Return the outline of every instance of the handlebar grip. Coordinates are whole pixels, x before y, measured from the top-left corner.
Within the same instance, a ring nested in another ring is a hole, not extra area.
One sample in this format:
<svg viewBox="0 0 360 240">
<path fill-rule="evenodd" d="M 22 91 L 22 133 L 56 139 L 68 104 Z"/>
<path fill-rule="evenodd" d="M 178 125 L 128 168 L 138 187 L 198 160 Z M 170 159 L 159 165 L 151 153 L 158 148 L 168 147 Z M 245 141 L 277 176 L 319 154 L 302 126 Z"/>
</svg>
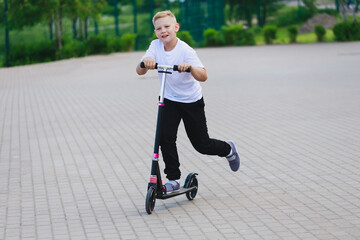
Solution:
<svg viewBox="0 0 360 240">
<path fill-rule="evenodd" d="M 173 69 L 174 71 L 178 71 L 178 65 L 174 65 Z M 186 72 L 190 73 L 191 69 L 191 67 L 190 67 L 184 72 Z"/>
<path fill-rule="evenodd" d="M 141 62 L 140 65 L 141 68 L 145 68 L 145 66 L 144 62 Z M 158 63 L 156 63 L 155 68 L 156 69 L 157 69 Z"/>
</svg>

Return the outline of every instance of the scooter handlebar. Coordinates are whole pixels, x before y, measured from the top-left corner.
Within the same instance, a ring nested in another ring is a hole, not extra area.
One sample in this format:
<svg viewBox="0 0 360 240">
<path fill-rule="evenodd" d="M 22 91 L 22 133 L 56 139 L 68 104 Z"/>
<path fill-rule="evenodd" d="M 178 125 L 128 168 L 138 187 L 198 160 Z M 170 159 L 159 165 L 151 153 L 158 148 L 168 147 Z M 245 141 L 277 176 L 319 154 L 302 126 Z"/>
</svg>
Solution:
<svg viewBox="0 0 360 240">
<path fill-rule="evenodd" d="M 161 68 L 162 69 L 173 69 L 174 71 L 178 71 L 178 65 L 168 66 L 170 65 L 160 65 L 157 63 L 156 62 L 155 69 Z M 145 66 L 144 62 L 141 62 L 140 65 L 141 68 L 145 68 Z M 191 71 L 191 67 L 190 67 L 184 72 L 189 72 Z"/>
</svg>

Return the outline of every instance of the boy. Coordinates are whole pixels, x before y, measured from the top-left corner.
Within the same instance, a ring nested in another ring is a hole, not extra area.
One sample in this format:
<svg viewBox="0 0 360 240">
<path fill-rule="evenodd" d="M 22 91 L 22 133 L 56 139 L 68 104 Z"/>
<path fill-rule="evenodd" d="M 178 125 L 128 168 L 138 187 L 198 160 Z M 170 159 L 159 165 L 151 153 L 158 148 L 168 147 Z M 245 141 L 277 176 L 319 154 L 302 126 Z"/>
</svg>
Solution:
<svg viewBox="0 0 360 240">
<path fill-rule="evenodd" d="M 146 74 L 149 69 L 154 69 L 156 63 L 167 65 L 178 65 L 178 71 L 168 75 L 165 90 L 164 101 L 165 105 L 163 111 L 160 140 L 160 145 L 165 165 L 165 173 L 169 181 L 165 185 L 167 193 L 169 193 L 180 190 L 180 179 L 181 173 L 176 144 L 177 132 L 180 121 L 183 120 L 186 132 L 194 148 L 200 153 L 210 155 L 217 155 L 221 157 L 226 157 L 232 170 L 237 171 L 240 165 L 240 159 L 233 141 L 226 142 L 215 139 L 211 139 L 208 134 L 204 109 L 205 104 L 202 96 L 200 82 L 207 81 L 207 73 L 205 68 L 202 64 L 194 50 L 184 42 L 177 38 L 176 34 L 179 30 L 179 26 L 173 13 L 169 11 L 158 12 L 153 18 L 154 31 L 158 39 L 153 40 L 141 61 L 144 62 L 145 68 L 141 68 L 139 63 L 136 68 L 137 74 L 141 75 Z M 190 73 L 184 72 L 190 67 Z"/>
</svg>

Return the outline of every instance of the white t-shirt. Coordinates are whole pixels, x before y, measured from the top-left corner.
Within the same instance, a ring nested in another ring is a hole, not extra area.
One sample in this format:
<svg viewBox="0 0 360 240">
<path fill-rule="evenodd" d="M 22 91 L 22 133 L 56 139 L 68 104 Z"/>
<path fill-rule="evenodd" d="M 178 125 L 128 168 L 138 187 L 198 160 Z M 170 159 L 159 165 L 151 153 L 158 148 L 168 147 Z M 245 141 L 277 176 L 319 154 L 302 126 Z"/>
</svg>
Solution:
<svg viewBox="0 0 360 240">
<path fill-rule="evenodd" d="M 202 98 L 202 89 L 199 82 L 190 73 L 184 72 L 180 73 L 176 71 L 173 71 L 172 74 L 167 74 L 166 81 L 164 97 L 170 100 L 178 102 L 186 103 L 190 103 L 198 101 Z M 158 39 L 152 41 L 142 60 L 146 57 L 150 57 L 154 59 L 158 64 L 163 65 L 177 65 L 184 62 L 188 63 L 196 67 L 204 67 L 197 55 L 194 49 L 193 49 L 186 43 L 178 39 L 177 44 L 173 50 L 169 51 L 165 51 L 163 43 Z M 162 73 L 159 73 L 159 80 L 161 85 L 162 77 L 161 79 Z"/>
</svg>

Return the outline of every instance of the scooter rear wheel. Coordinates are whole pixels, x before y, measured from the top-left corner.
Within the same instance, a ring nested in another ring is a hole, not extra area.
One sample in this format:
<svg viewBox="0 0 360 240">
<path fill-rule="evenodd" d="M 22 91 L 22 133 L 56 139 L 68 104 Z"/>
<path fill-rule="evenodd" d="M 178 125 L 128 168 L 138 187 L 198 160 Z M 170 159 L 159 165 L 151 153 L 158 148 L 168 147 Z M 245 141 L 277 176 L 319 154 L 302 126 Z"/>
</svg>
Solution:
<svg viewBox="0 0 360 240">
<path fill-rule="evenodd" d="M 155 186 L 154 188 L 153 186 L 149 188 L 147 192 L 145 205 L 146 211 L 149 215 L 150 214 L 153 212 L 155 206 L 156 198 L 156 193 Z"/>
<path fill-rule="evenodd" d="M 188 177 L 190 179 L 187 179 L 186 188 L 196 187 L 195 189 L 191 191 L 186 193 L 186 196 L 188 200 L 193 200 L 196 196 L 198 189 L 198 181 L 196 177 L 196 174 L 189 174 Z"/>
</svg>

